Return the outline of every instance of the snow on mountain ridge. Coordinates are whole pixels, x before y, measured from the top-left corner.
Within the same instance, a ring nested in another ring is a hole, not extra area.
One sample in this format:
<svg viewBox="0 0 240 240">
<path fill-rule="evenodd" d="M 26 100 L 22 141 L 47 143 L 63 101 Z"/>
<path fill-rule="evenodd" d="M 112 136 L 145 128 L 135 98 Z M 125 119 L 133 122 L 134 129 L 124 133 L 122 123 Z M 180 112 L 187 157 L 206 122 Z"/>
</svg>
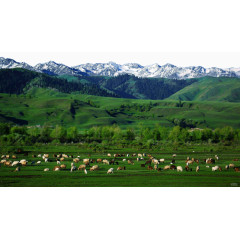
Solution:
<svg viewBox="0 0 240 240">
<path fill-rule="evenodd" d="M 133 75 L 137 77 L 168 78 L 181 80 L 182 79 L 197 78 L 206 76 L 219 77 L 240 77 L 240 68 L 228 68 L 224 69 L 213 67 L 209 68 L 205 68 L 201 66 L 178 67 L 172 64 L 168 63 L 161 66 L 156 63 L 151 65 L 143 66 L 137 63 L 118 64 L 114 62 L 102 63 L 91 63 L 81 64 L 76 66 L 70 67 L 66 65 L 52 61 L 47 62 L 38 64 L 33 67 L 24 62 L 20 63 L 12 59 L 0 57 L 0 68 L 23 68 L 34 71 L 42 72 L 51 75 L 66 75 L 81 76 L 85 75 L 102 76 L 116 76 L 124 74 L 128 74 Z"/>
</svg>

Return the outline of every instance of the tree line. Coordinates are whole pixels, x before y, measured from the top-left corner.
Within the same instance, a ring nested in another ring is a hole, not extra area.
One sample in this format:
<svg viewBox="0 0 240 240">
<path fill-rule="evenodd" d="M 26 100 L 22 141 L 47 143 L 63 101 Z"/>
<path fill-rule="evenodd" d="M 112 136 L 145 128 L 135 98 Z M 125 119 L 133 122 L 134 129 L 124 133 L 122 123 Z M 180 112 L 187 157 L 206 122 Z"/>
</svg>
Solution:
<svg viewBox="0 0 240 240">
<path fill-rule="evenodd" d="M 202 129 L 197 129 L 183 128 L 179 126 L 175 126 L 172 128 L 168 128 L 158 125 L 152 128 L 146 127 L 140 124 L 136 129 L 131 128 L 125 129 L 121 129 L 118 125 L 104 126 L 96 126 L 84 131 L 80 131 L 74 126 L 68 128 L 58 125 L 54 127 L 46 125 L 40 127 L 18 126 L 14 126 L 7 123 L 0 123 L 0 145 L 32 145 L 38 143 L 57 143 L 61 144 L 68 143 L 82 143 L 91 145 L 91 144 L 95 145 L 100 144 L 104 146 L 119 144 L 123 147 L 126 146 L 137 146 L 151 148 L 162 143 L 168 143 L 173 144 L 180 143 L 222 143 L 230 145 L 233 143 L 240 143 L 240 129 L 234 129 L 228 126 L 221 128 L 217 128 L 213 130 L 208 128 Z"/>
</svg>

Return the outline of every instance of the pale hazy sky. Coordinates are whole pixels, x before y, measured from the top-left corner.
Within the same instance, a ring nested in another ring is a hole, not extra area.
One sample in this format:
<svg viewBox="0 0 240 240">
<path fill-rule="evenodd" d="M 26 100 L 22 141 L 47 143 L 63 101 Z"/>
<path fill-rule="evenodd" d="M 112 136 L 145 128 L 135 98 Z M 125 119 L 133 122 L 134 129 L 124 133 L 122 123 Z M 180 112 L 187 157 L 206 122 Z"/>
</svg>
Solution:
<svg viewBox="0 0 240 240">
<path fill-rule="evenodd" d="M 160 64 L 171 63 L 178 66 L 200 65 L 206 67 L 240 67 L 240 36 L 239 25 L 240 21 L 239 6 L 239 0 L 204 0 L 200 1 L 186 0 L 124 0 L 120 1 L 108 0 L 70 0 L 66 1 L 60 0 L 44 0 L 40 1 L 24 0 L 14 0 L 10 1 L 2 1 L 0 19 L 1 24 L 0 47 L 0 56 L 7 57 L 33 65 L 51 60 L 71 66 L 89 62 L 104 62 L 113 61 L 119 63 L 135 62 L 145 65 L 156 63 Z"/>
</svg>

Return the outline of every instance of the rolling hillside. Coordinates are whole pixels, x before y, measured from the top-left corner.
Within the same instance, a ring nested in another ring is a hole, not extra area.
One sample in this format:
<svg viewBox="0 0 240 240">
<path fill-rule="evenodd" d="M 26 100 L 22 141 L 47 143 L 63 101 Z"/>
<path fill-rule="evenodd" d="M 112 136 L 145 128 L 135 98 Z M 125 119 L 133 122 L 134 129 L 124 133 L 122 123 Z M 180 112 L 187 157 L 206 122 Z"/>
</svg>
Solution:
<svg viewBox="0 0 240 240">
<path fill-rule="evenodd" d="M 30 95 L 0 94 L 0 122 L 9 122 L 15 124 L 34 126 L 47 124 L 52 125 L 60 124 L 64 126 L 76 126 L 80 129 L 83 130 L 96 125 L 100 126 L 117 124 L 123 128 L 131 127 L 136 128 L 141 124 L 145 126 L 152 127 L 156 124 L 164 126 L 173 126 L 179 120 L 188 122 L 188 127 L 208 127 L 212 128 L 221 127 L 228 125 L 236 128 L 240 128 L 239 114 L 240 110 L 240 103 L 216 102 L 182 102 L 180 107 L 178 101 L 168 100 L 144 100 L 134 99 L 114 98 L 86 95 L 75 93 L 70 94 L 60 93 L 55 90 L 36 88 L 32 90 Z"/>
<path fill-rule="evenodd" d="M 186 101 L 223 101 L 236 102 L 240 102 L 240 79 L 238 78 L 227 78 L 223 77 L 217 78 L 209 77 L 205 77 L 182 89 L 169 97 L 168 99 L 178 100 L 179 99 Z"/>
</svg>

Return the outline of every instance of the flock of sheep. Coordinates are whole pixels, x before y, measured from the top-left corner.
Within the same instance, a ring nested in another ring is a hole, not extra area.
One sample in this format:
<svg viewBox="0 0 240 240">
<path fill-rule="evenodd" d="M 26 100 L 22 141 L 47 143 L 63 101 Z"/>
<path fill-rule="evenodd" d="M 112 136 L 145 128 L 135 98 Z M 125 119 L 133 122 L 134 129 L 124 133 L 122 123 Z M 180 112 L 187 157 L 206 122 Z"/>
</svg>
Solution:
<svg viewBox="0 0 240 240">
<path fill-rule="evenodd" d="M 165 163 L 165 158 L 157 159 L 150 154 L 141 153 L 137 154 L 112 154 L 108 153 L 107 157 L 114 158 L 111 160 L 103 159 L 99 158 L 94 160 L 95 159 L 85 158 L 80 161 L 80 156 L 74 157 L 72 155 L 62 154 L 53 154 L 54 161 L 56 161 L 56 166 L 53 167 L 53 171 L 67 170 L 67 165 L 62 162 L 68 159 L 72 159 L 70 171 L 71 172 L 78 170 L 82 170 L 86 174 L 88 174 L 87 167 L 89 167 L 89 171 L 95 171 L 99 170 L 99 166 L 100 164 L 107 165 L 119 165 L 119 159 L 117 162 L 116 159 L 122 158 L 121 161 L 129 164 L 134 165 L 135 161 L 140 162 L 146 162 L 140 165 L 140 166 L 149 170 L 155 170 L 159 171 L 166 170 L 175 170 L 178 172 L 183 172 L 183 168 L 187 171 L 191 171 L 193 170 L 191 166 L 195 163 L 197 164 L 195 171 L 198 172 L 200 171 L 199 160 L 194 158 L 187 157 L 186 162 L 185 169 L 181 166 L 176 166 L 176 154 L 172 154 L 172 159 L 169 165 L 159 167 Z M 50 162 L 49 158 L 49 154 L 41 154 L 37 155 L 32 155 L 32 158 L 41 158 L 42 160 L 30 162 L 25 159 L 18 160 L 16 155 L 1 155 L 1 165 L 16 167 L 15 172 L 20 171 L 20 166 L 33 165 L 40 165 L 43 161 L 46 163 Z M 203 160 L 202 163 L 206 163 L 206 168 L 209 168 L 211 164 L 216 166 L 212 166 L 212 171 L 222 171 L 221 167 L 215 164 L 219 162 L 219 158 L 216 154 L 214 158 L 208 158 Z M 233 168 L 236 172 L 240 172 L 240 167 L 236 167 L 234 163 L 231 163 L 225 166 L 226 170 Z M 112 167 L 107 170 L 107 174 L 114 174 L 114 168 Z M 116 171 L 122 170 L 126 170 L 126 166 L 118 166 Z M 42 171 L 50 171 L 50 168 L 46 168 Z M 136 160 L 132 160 L 128 159 L 129 157 L 136 158 Z M 80 164 L 78 167 L 76 166 L 79 162 Z M 97 163 L 98 165 L 89 165 Z M 143 160 L 148 157 L 147 161 Z M 234 161 L 238 161 L 238 159 L 234 159 Z"/>
</svg>

